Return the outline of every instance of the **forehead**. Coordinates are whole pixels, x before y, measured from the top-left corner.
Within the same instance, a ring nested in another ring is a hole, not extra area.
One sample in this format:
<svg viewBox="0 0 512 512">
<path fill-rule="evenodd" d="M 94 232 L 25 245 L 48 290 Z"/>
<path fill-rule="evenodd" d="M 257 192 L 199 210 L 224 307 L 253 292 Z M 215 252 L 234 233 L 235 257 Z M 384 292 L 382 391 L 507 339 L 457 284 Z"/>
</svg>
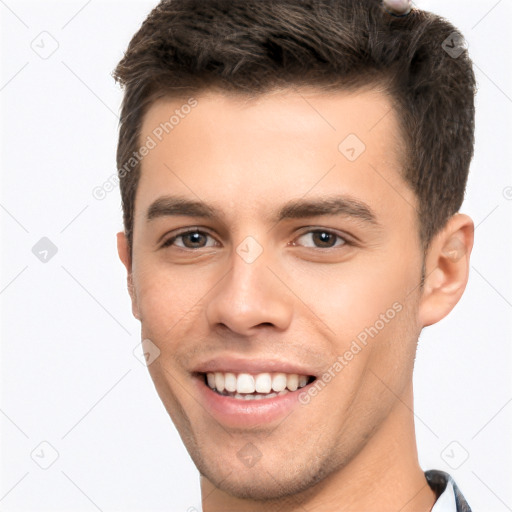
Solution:
<svg viewBox="0 0 512 512">
<path fill-rule="evenodd" d="M 160 99 L 150 107 L 143 121 L 140 144 L 149 143 L 152 148 L 141 162 L 141 176 L 136 197 L 136 210 L 141 214 L 159 195 L 172 194 L 203 200 L 231 209 L 234 214 L 242 215 L 249 205 L 258 205 L 263 216 L 270 204 L 310 194 L 319 195 L 337 192 L 366 199 L 377 206 L 387 200 L 396 200 L 396 194 L 407 195 L 410 201 L 415 202 L 414 195 L 402 178 L 401 169 L 402 144 L 395 112 L 387 94 L 373 89 L 333 92 L 297 88 L 269 93 L 251 98 L 210 91 L 193 97 Z"/>
</svg>

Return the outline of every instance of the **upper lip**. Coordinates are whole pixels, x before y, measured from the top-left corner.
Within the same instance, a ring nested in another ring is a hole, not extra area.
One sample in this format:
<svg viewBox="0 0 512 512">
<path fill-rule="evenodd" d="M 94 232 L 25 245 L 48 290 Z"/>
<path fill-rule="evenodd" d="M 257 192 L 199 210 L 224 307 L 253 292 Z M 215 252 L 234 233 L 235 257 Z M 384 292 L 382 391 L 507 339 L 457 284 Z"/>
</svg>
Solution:
<svg viewBox="0 0 512 512">
<path fill-rule="evenodd" d="M 220 372 L 243 373 L 257 374 L 262 373 L 279 373 L 296 374 L 310 376 L 316 376 L 314 371 L 306 366 L 281 360 L 273 359 L 238 358 L 231 356 L 220 356 L 208 360 L 196 366 L 193 371 L 197 373 Z"/>
</svg>

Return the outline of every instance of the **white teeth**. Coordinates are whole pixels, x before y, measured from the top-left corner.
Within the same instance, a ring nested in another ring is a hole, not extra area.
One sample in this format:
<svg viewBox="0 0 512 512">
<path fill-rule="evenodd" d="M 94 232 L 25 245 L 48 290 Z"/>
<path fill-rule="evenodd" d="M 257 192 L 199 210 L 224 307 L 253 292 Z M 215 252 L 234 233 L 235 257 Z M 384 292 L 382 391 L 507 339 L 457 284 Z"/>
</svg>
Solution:
<svg viewBox="0 0 512 512">
<path fill-rule="evenodd" d="M 275 392 L 279 392 L 285 389 L 287 384 L 287 375 L 283 373 L 275 373 L 272 379 L 272 388 Z"/>
<path fill-rule="evenodd" d="M 255 391 L 254 378 L 252 375 L 246 373 L 242 373 L 238 375 L 236 389 L 238 393 L 252 393 Z"/>
<path fill-rule="evenodd" d="M 277 393 L 263 394 L 243 394 L 235 393 L 234 398 L 245 400 L 257 400 L 261 399 L 274 397 L 278 395 Z M 287 391 L 279 393 L 279 394 L 284 393 Z M 233 395 L 229 395 L 227 396 L 231 396 Z"/>
<path fill-rule="evenodd" d="M 230 392 L 235 392 L 237 387 L 237 379 L 235 374 L 231 373 L 225 373 L 225 381 L 224 386 L 225 384 L 225 389 Z"/>
<path fill-rule="evenodd" d="M 237 374 L 230 372 L 207 372 L 206 377 L 207 385 L 218 392 L 225 395 L 241 399 L 251 400 L 271 397 L 285 394 L 290 391 L 294 391 L 307 385 L 309 377 L 305 375 L 278 373 L 270 373 L 266 372 L 254 375 L 249 373 L 243 373 Z"/>
<path fill-rule="evenodd" d="M 296 374 L 291 374 L 287 376 L 287 382 L 286 386 L 290 391 L 294 391 L 298 389 L 299 380 L 299 376 Z"/>
<path fill-rule="evenodd" d="M 272 378 L 270 373 L 261 373 L 256 376 L 255 381 L 255 388 L 256 392 L 261 393 L 270 393 L 272 386 Z"/>
<path fill-rule="evenodd" d="M 225 387 L 225 378 L 224 374 L 220 372 L 217 372 L 213 375 L 215 375 L 215 382 L 214 386 L 210 386 L 210 387 L 215 388 L 220 392 L 224 391 Z"/>
</svg>

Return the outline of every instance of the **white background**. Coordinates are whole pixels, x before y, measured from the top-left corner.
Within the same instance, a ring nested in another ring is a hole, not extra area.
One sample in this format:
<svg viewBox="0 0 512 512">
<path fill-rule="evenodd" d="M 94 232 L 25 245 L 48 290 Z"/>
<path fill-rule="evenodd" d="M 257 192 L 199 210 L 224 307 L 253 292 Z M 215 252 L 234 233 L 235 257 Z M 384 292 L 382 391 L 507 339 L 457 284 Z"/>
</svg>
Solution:
<svg viewBox="0 0 512 512">
<path fill-rule="evenodd" d="M 181 512 L 200 507 L 199 477 L 155 391 L 145 367 L 132 355 L 141 331 L 133 317 L 125 287 L 125 274 L 116 254 L 115 233 L 122 229 L 119 191 L 116 187 L 102 202 L 94 198 L 91 191 L 114 175 L 120 91 L 110 75 L 135 31 L 157 1 L 89 1 L 31 2 L 0 0 L 2 59 L 0 83 L 1 155 L 2 182 L 0 209 L 2 271 L 0 277 L 1 329 L 1 456 L 0 511 L 164 510 Z M 512 416 L 511 353 L 512 283 L 510 266 L 512 215 L 511 137 L 512 101 L 510 0 L 482 0 L 478 2 L 423 0 L 417 6 L 444 15 L 466 34 L 478 81 L 476 147 L 463 211 L 472 216 L 477 227 L 469 284 L 463 298 L 446 320 L 426 329 L 421 336 L 415 378 L 418 445 L 422 467 L 449 470 L 475 511 L 512 511 Z M 31 250 L 42 237 L 48 237 L 59 251 L 45 264 Z M 44 60 L 32 48 L 47 51 L 58 44 L 56 51 Z M 46 470 L 36 464 L 49 464 L 54 449 L 59 458 Z"/>
</svg>

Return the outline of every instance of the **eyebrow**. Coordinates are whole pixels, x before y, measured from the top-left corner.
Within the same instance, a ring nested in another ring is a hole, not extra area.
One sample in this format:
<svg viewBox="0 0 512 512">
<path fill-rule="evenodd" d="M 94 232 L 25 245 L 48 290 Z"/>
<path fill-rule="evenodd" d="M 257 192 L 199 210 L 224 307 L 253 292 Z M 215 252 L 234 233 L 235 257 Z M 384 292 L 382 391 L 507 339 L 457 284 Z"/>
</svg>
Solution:
<svg viewBox="0 0 512 512">
<path fill-rule="evenodd" d="M 369 224 L 379 226 L 375 212 L 366 204 L 348 196 L 335 196 L 331 197 L 324 197 L 308 200 L 301 199 L 289 201 L 282 206 L 274 220 L 278 222 L 289 219 L 297 219 L 328 215 L 342 215 L 355 218 Z M 147 210 L 146 218 L 148 222 L 157 218 L 169 216 L 187 216 L 204 218 L 212 220 L 225 217 L 223 212 L 214 206 L 203 202 L 175 196 L 163 196 L 154 201 Z"/>
</svg>

